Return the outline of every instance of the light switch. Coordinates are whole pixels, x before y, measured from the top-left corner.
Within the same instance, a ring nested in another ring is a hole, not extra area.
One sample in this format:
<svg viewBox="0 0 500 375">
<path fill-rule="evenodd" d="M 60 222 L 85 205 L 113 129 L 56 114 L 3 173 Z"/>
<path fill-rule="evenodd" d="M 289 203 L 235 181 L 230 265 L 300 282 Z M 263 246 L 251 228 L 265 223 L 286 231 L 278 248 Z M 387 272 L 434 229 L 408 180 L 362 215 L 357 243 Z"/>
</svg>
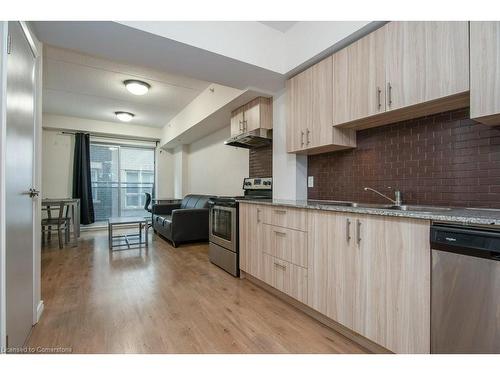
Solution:
<svg viewBox="0 0 500 375">
<path fill-rule="evenodd" d="M 314 187 L 314 176 L 308 176 L 308 187 L 310 188 Z"/>
</svg>

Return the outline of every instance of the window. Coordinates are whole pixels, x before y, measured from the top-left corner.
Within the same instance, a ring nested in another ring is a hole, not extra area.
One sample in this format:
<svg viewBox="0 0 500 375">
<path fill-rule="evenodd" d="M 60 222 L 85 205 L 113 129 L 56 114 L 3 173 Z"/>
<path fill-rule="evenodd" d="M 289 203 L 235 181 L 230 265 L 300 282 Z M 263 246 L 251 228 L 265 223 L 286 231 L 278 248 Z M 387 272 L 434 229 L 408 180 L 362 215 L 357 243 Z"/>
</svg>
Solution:
<svg viewBox="0 0 500 375">
<path fill-rule="evenodd" d="M 129 146 L 113 145 L 94 142 L 90 146 L 92 191 L 96 221 L 106 221 L 109 217 L 122 216 L 144 216 L 148 213 L 144 209 L 146 191 L 152 195 L 155 174 L 154 149 Z"/>
</svg>

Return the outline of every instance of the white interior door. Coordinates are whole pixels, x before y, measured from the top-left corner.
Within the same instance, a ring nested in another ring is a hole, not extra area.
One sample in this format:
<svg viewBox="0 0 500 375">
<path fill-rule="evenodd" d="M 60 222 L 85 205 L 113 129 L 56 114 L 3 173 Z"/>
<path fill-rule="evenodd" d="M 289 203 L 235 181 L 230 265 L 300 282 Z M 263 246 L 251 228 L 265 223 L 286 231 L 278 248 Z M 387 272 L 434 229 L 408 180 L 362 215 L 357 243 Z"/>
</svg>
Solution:
<svg viewBox="0 0 500 375">
<path fill-rule="evenodd" d="M 6 328 L 9 347 L 19 347 L 24 344 L 30 332 L 33 321 L 33 232 L 33 200 L 29 192 L 34 185 L 33 180 L 34 120 L 35 64 L 35 57 L 22 28 L 18 22 L 9 22 L 8 27 L 10 42 L 10 52 L 7 59 L 7 89 L 6 154 L 6 167 L 5 171 L 6 185 Z"/>
</svg>

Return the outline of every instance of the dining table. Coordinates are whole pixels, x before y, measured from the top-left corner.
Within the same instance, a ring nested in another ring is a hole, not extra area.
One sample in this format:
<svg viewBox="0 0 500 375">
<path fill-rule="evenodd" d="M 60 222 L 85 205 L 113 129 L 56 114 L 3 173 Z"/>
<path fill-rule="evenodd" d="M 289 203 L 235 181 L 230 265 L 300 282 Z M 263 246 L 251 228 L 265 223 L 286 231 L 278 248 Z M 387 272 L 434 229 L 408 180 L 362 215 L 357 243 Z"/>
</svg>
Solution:
<svg viewBox="0 0 500 375">
<path fill-rule="evenodd" d="M 42 207 L 46 207 L 48 210 L 48 207 L 56 205 L 60 205 L 62 202 L 66 206 L 68 206 L 71 214 L 71 220 L 73 231 L 76 237 L 80 237 L 80 198 L 44 198 L 41 203 Z"/>
</svg>

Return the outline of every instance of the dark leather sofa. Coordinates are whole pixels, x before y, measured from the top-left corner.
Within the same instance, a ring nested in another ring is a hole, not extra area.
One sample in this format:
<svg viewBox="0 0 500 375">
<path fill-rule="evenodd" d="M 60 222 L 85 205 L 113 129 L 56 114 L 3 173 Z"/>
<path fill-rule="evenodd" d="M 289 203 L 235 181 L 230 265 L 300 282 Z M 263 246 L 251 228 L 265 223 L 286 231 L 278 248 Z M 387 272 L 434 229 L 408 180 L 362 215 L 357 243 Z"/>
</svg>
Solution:
<svg viewBox="0 0 500 375">
<path fill-rule="evenodd" d="M 152 219 L 154 232 L 161 235 L 170 241 L 175 248 L 180 242 L 196 241 L 208 241 L 209 235 L 209 213 L 208 202 L 211 196 L 201 195 L 186 195 L 180 203 L 156 204 L 152 205 Z"/>
</svg>

